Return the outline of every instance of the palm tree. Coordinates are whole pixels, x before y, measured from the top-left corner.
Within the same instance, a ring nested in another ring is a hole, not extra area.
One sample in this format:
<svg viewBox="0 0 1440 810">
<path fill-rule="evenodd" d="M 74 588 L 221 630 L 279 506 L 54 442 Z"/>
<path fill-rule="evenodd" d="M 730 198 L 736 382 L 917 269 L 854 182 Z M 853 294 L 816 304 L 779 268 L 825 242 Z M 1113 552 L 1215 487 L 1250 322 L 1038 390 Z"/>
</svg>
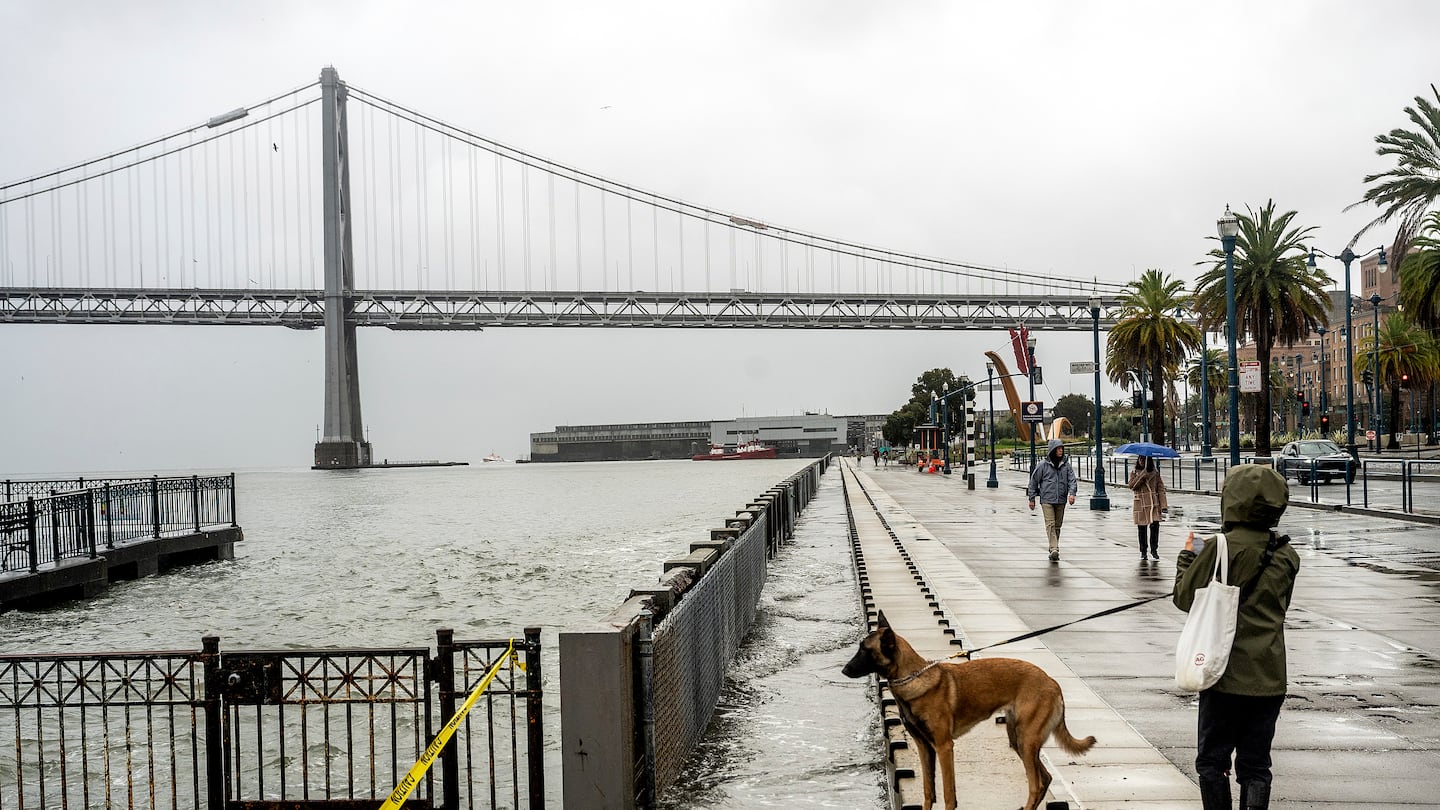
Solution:
<svg viewBox="0 0 1440 810">
<path fill-rule="evenodd" d="M 1392 313 L 1381 320 L 1379 333 L 1368 337 L 1359 343 L 1359 355 L 1354 359 L 1358 371 L 1369 369 L 1374 372 L 1377 385 L 1382 385 L 1389 389 L 1390 400 L 1386 426 L 1389 435 L 1388 450 L 1398 447 L 1395 435 L 1400 416 L 1401 386 L 1402 379 L 1407 379 L 1417 386 L 1421 381 L 1431 379 L 1440 363 L 1436 343 L 1425 329 L 1418 326 L 1402 313 Z"/>
<path fill-rule="evenodd" d="M 1364 194 L 1361 201 L 1348 206 L 1346 210 L 1367 203 L 1373 203 L 1382 209 L 1381 213 L 1358 233 L 1352 243 L 1372 227 L 1395 218 L 1399 220 L 1391 255 L 1404 257 L 1425 213 L 1440 196 L 1440 107 L 1423 96 L 1415 96 L 1415 107 L 1407 107 L 1403 110 L 1418 129 L 1410 130 L 1397 128 L 1375 137 L 1377 155 L 1396 158 L 1398 165 L 1388 171 L 1365 176 L 1364 182 L 1371 185 Z M 1440 103 L 1440 92 L 1432 83 L 1431 88 L 1436 100 Z"/>
<path fill-rule="evenodd" d="M 1109 379 L 1128 391 L 1130 383 L 1129 370 L 1142 368 L 1147 371 L 1151 390 L 1147 396 L 1154 402 L 1155 408 L 1149 421 L 1155 435 L 1152 441 L 1163 444 L 1165 440 L 1164 397 L 1167 375 L 1174 375 L 1185 357 L 1200 347 L 1201 335 L 1197 328 L 1174 316 L 1175 311 L 1188 308 L 1189 300 L 1183 283 L 1156 269 L 1149 269 L 1129 285 L 1122 301 L 1121 319 L 1111 330 L 1107 338 L 1106 370 Z"/>
<path fill-rule="evenodd" d="M 1417 324 L 1433 331 L 1440 328 L 1440 212 L 1431 212 L 1424 218 L 1421 233 L 1412 243 L 1417 250 L 1404 256 L 1398 271 L 1401 298 L 1405 303 L 1407 313 L 1412 316 Z"/>
<path fill-rule="evenodd" d="M 1398 272 L 1401 300 L 1405 301 L 1405 313 L 1418 325 L 1428 330 L 1432 344 L 1440 340 L 1440 212 L 1431 212 L 1424 218 L 1420 235 L 1413 240 L 1414 251 L 1406 254 L 1400 264 Z M 1432 417 L 1436 409 L 1437 381 L 1440 377 L 1440 368 L 1437 373 L 1425 376 L 1419 383 L 1427 389 L 1426 415 Z M 1433 418 L 1427 418 L 1430 423 L 1431 444 L 1440 441 Z"/>
<path fill-rule="evenodd" d="M 1237 341 L 1246 334 L 1253 338 L 1261 372 L 1260 412 L 1256 414 L 1255 450 L 1258 455 L 1271 454 L 1269 407 L 1271 349 L 1277 345 L 1292 347 L 1307 337 L 1316 327 L 1327 324 L 1328 294 L 1325 289 L 1331 281 L 1322 271 L 1306 268 L 1308 249 L 1305 243 L 1314 227 L 1291 227 L 1297 212 L 1291 210 L 1277 216 L 1273 199 L 1258 211 L 1236 214 L 1240 227 L 1234 254 L 1234 279 L 1236 310 L 1240 323 L 1234 326 Z M 1217 330 L 1226 324 L 1225 255 L 1218 247 L 1208 253 L 1214 265 L 1198 279 L 1193 305 L 1205 328 Z"/>
<path fill-rule="evenodd" d="M 1214 444 L 1214 429 L 1213 414 L 1216 401 L 1227 385 L 1226 370 L 1227 359 L 1222 349 L 1205 349 L 1205 378 L 1204 392 L 1207 396 L 1203 402 L 1202 425 L 1209 424 L 1211 435 L 1202 441 Z M 1202 391 L 1201 378 L 1201 364 L 1197 361 L 1190 369 L 1187 380 L 1190 389 L 1198 395 Z"/>
</svg>

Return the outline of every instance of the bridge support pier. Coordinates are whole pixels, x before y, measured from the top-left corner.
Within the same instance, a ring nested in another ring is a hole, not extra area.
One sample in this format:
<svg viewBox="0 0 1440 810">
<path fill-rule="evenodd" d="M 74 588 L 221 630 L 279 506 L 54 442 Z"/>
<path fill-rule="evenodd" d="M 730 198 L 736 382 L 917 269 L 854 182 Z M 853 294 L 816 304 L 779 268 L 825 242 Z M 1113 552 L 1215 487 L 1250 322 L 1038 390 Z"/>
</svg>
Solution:
<svg viewBox="0 0 1440 810">
<path fill-rule="evenodd" d="M 355 326 L 350 316 L 353 306 L 353 263 L 346 107 L 347 90 L 333 67 L 326 67 L 321 72 L 322 100 L 322 146 L 325 295 L 324 300 L 325 364 L 324 430 L 322 439 L 314 445 L 314 469 L 341 469 L 369 466 L 372 462 L 371 444 L 365 439 L 359 392 Z"/>
</svg>

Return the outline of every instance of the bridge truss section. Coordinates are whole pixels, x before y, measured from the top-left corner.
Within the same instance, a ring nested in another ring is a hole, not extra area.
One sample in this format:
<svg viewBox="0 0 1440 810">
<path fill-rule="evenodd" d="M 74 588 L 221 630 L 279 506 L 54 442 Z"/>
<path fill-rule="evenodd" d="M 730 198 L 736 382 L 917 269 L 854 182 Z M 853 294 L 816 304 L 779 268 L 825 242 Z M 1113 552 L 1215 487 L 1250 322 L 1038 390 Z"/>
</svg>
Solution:
<svg viewBox="0 0 1440 810">
<path fill-rule="evenodd" d="M 844 329 L 919 329 L 996 330 L 1023 323 L 1033 329 L 1087 331 L 1093 328 L 1090 299 L 1082 296 L 943 296 L 919 294 L 729 293 L 404 291 L 358 290 L 342 296 L 349 310 L 345 318 L 354 325 L 406 330 L 469 330 L 509 327 Z M 319 290 L 0 288 L 0 323 L 43 324 L 255 325 L 310 329 L 324 327 L 325 294 Z M 1119 311 L 1119 300 L 1101 298 L 1100 326 L 1113 327 Z"/>
</svg>

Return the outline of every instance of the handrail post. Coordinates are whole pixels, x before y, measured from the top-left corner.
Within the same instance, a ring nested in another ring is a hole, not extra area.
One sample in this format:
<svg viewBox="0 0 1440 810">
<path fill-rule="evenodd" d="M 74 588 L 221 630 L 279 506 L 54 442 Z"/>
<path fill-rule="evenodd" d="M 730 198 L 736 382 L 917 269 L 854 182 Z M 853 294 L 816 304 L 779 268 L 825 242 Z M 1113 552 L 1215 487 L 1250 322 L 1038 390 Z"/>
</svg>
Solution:
<svg viewBox="0 0 1440 810">
<path fill-rule="evenodd" d="M 151 483 L 151 500 L 152 514 L 153 536 L 158 539 L 161 535 L 160 501 L 158 487 L 158 476 L 152 476 Z"/>
<path fill-rule="evenodd" d="M 235 474 L 233 471 L 229 476 L 229 504 L 231 523 L 232 528 L 238 526 L 236 511 L 236 497 Z"/>
<path fill-rule="evenodd" d="M 86 489 L 85 494 L 85 534 L 88 540 L 89 556 L 92 560 L 97 558 L 96 529 L 94 517 L 94 489 Z"/>
<path fill-rule="evenodd" d="M 543 696 L 542 692 L 540 627 L 525 627 L 524 632 L 526 640 L 525 651 L 527 701 L 527 749 L 529 792 L 529 806 L 531 810 L 543 810 L 545 803 L 543 744 Z"/>
<path fill-rule="evenodd" d="M 59 510 L 57 509 L 56 490 L 52 489 L 48 500 L 51 519 L 51 542 L 53 554 L 52 563 L 58 566 L 62 557 L 62 551 L 60 541 L 61 536 Z"/>
<path fill-rule="evenodd" d="M 227 790 L 225 783 L 225 759 L 223 738 L 223 708 L 221 696 L 219 636 L 204 636 L 202 640 L 201 662 L 203 667 L 205 732 L 206 805 L 209 810 L 224 810 Z"/>
<path fill-rule="evenodd" d="M 435 680 L 437 681 L 440 716 L 447 719 L 455 714 L 457 707 L 455 676 L 455 649 L 453 628 L 436 628 L 436 639 Z M 459 784 L 458 743 L 453 739 L 440 751 L 441 771 L 441 806 L 447 810 L 460 810 Z"/>
<path fill-rule="evenodd" d="M 104 497 L 103 510 L 105 519 L 106 531 L 106 547 L 114 550 L 113 520 L 113 507 L 111 489 L 111 485 L 107 482 L 104 488 Z"/>
<path fill-rule="evenodd" d="M 201 525 L 200 512 L 200 504 L 198 475 L 192 475 L 191 498 L 192 502 L 193 524 L 195 533 L 199 534 Z"/>
<path fill-rule="evenodd" d="M 38 569 L 38 542 L 37 517 L 34 496 L 27 496 L 27 515 L 29 567 L 30 573 L 35 574 Z"/>
</svg>

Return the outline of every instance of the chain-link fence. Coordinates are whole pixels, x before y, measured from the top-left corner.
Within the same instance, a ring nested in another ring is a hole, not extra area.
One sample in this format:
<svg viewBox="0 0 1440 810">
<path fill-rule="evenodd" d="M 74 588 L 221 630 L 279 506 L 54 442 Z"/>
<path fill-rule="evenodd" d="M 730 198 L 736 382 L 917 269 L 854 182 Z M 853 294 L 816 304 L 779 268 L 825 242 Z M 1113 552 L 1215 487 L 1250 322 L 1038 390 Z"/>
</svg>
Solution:
<svg viewBox="0 0 1440 810">
<path fill-rule="evenodd" d="M 766 538 L 769 528 L 765 516 L 753 523 L 654 630 L 653 699 L 656 796 L 673 782 L 690 751 L 700 741 L 718 699 L 728 665 L 750 627 L 767 574 Z"/>
<path fill-rule="evenodd" d="M 569 631 L 560 635 L 562 726 L 565 806 L 615 808 L 653 807 L 657 799 L 675 780 L 711 720 L 729 665 L 753 622 L 767 575 L 767 562 L 793 534 L 796 519 L 815 494 L 829 457 L 810 465 L 760 495 L 704 538 L 691 544 L 690 555 L 668 561 L 658 584 L 633 590 L 626 602 L 589 629 Z"/>
</svg>

